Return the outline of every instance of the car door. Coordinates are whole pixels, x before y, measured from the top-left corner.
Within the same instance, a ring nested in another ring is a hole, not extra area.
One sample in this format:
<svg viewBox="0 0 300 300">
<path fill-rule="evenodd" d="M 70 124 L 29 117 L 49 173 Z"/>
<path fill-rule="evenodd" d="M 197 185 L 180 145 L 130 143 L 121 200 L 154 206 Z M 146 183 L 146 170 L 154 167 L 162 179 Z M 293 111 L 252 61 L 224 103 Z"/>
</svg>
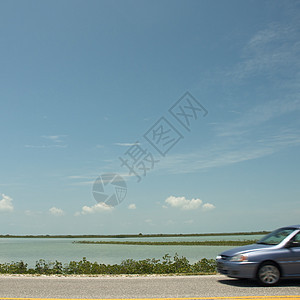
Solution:
<svg viewBox="0 0 300 300">
<path fill-rule="evenodd" d="M 293 242 L 297 242 L 292 246 L 287 248 L 285 248 L 285 256 L 284 254 L 285 266 L 284 275 L 287 276 L 300 276 L 300 233 L 298 233 L 292 240 Z"/>
</svg>

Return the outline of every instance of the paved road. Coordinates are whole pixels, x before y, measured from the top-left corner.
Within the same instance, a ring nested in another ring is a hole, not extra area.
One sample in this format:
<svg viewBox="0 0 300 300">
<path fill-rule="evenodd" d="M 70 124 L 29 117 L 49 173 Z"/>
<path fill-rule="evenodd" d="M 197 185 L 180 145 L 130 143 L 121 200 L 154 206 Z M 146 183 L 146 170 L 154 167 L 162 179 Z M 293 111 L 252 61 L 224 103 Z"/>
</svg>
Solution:
<svg viewBox="0 0 300 300">
<path fill-rule="evenodd" d="M 111 277 L 99 276 L 101 277 L 55 277 L 41 276 L 37 277 L 19 276 L 0 276 L 0 299 L 8 298 L 94 298 L 98 299 L 103 298 L 185 298 L 192 297 L 196 298 L 207 297 L 269 296 L 284 295 L 300 295 L 300 280 L 288 281 L 284 281 L 277 287 L 258 287 L 255 282 L 230 279 L 222 275 L 200 276 L 135 276 L 127 277 L 123 276 Z"/>
</svg>

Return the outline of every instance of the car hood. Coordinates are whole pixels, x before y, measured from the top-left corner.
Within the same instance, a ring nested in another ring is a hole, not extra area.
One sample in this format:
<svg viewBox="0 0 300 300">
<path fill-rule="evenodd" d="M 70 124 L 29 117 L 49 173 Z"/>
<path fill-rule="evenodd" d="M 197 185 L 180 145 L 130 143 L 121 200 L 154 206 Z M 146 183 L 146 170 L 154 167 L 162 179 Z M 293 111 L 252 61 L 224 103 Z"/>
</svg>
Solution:
<svg viewBox="0 0 300 300">
<path fill-rule="evenodd" d="M 260 250 L 264 250 L 267 248 L 269 249 L 274 246 L 267 245 L 261 244 L 250 244 L 252 245 L 248 245 L 235 248 L 228 250 L 225 251 L 220 254 L 222 255 L 229 256 L 233 256 L 239 254 L 247 252 L 251 252 Z"/>
</svg>

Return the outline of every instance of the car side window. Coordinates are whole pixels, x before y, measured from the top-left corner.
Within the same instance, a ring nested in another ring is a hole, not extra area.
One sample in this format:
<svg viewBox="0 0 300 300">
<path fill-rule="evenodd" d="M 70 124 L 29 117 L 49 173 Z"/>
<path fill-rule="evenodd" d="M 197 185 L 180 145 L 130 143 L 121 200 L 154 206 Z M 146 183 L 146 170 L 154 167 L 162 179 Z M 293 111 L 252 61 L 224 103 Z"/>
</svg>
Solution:
<svg viewBox="0 0 300 300">
<path fill-rule="evenodd" d="M 293 239 L 293 241 L 299 243 L 299 245 L 298 245 L 300 248 L 300 233 L 298 233 Z"/>
</svg>

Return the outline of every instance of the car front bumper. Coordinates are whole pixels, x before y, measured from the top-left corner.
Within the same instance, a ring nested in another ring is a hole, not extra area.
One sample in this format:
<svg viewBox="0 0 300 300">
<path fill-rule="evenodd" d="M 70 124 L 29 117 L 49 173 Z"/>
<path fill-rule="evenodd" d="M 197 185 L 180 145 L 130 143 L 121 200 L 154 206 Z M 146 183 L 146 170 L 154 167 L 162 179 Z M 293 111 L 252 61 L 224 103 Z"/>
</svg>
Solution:
<svg viewBox="0 0 300 300">
<path fill-rule="evenodd" d="M 217 269 L 219 273 L 226 275 L 229 277 L 238 278 L 255 278 L 256 276 L 256 271 L 258 264 L 259 263 L 249 262 L 234 262 L 226 260 L 219 258 L 217 258 Z"/>
</svg>

